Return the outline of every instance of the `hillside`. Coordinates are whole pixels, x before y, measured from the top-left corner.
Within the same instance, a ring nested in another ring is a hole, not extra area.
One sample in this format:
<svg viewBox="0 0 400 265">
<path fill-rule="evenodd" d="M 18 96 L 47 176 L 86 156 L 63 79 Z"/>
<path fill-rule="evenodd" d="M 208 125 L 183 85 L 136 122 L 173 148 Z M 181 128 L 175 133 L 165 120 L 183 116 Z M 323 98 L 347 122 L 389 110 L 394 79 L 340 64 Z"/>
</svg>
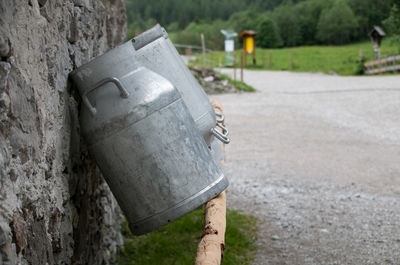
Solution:
<svg viewBox="0 0 400 265">
<path fill-rule="evenodd" d="M 221 0 L 217 1 L 207 0 L 196 0 L 192 1 L 178 0 L 166 0 L 162 1 L 148 0 L 126 0 L 128 20 L 128 37 L 132 37 L 137 33 L 141 32 L 155 24 L 159 23 L 166 28 L 176 42 L 196 45 L 200 44 L 199 33 L 205 33 L 207 47 L 214 49 L 223 49 L 223 37 L 220 33 L 220 29 L 233 29 L 238 32 L 248 28 L 258 31 L 257 45 L 264 48 L 274 48 L 307 45 L 323 44 L 332 45 L 345 44 L 367 39 L 368 31 L 375 25 L 384 25 L 396 0 L 301 0 L 297 1 L 285 0 Z"/>
</svg>

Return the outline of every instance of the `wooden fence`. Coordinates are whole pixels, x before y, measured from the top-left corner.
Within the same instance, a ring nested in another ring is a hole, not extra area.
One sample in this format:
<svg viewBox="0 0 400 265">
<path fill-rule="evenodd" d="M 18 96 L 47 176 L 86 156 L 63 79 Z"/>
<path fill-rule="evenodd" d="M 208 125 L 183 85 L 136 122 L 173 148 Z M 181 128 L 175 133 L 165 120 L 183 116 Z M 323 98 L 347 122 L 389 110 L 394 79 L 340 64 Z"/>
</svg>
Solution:
<svg viewBox="0 0 400 265">
<path fill-rule="evenodd" d="M 400 63 L 399 65 L 400 59 L 400 55 L 396 55 L 398 56 L 392 56 L 381 59 L 371 61 L 367 62 L 364 64 L 365 70 L 365 74 L 371 75 L 374 74 L 379 74 L 389 72 L 395 72 L 400 70 Z"/>
</svg>

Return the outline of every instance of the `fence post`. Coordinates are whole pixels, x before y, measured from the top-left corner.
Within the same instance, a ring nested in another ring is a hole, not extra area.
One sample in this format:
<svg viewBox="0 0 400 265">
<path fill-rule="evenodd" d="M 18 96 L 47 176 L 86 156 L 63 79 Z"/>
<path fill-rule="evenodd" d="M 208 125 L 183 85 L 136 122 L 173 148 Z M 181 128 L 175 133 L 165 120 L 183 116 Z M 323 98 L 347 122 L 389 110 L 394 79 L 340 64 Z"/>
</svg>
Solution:
<svg viewBox="0 0 400 265">
<path fill-rule="evenodd" d="M 220 265 L 223 257 L 225 246 L 226 217 L 226 192 L 224 191 L 206 204 L 205 210 L 203 234 L 198 245 L 197 253 L 195 261 L 195 265 Z M 217 102 L 212 102 L 213 107 L 219 110 L 222 115 L 223 113 L 222 106 Z M 225 164 L 225 158 L 220 163 Z M 224 145 L 221 146 L 223 153 L 224 151 Z"/>
<path fill-rule="evenodd" d="M 262 66 L 264 69 L 265 65 L 265 54 L 263 51 L 262 56 Z"/>
<path fill-rule="evenodd" d="M 293 70 L 294 68 L 294 55 L 292 50 L 291 53 L 291 58 L 290 69 Z"/>
<path fill-rule="evenodd" d="M 235 82 L 236 80 L 236 53 L 234 50 L 233 57 L 233 78 Z"/>
<path fill-rule="evenodd" d="M 244 56 L 243 52 L 241 52 L 240 61 L 240 75 L 242 83 L 243 81 L 243 72 L 244 62 L 245 54 Z"/>
<path fill-rule="evenodd" d="M 204 34 L 202 33 L 201 33 L 201 41 L 202 47 L 203 61 L 203 65 L 205 66 L 207 65 L 206 54 L 205 42 L 204 38 Z"/>
<path fill-rule="evenodd" d="M 269 67 L 271 70 L 273 65 L 272 58 L 272 54 L 270 51 L 269 58 Z"/>
</svg>

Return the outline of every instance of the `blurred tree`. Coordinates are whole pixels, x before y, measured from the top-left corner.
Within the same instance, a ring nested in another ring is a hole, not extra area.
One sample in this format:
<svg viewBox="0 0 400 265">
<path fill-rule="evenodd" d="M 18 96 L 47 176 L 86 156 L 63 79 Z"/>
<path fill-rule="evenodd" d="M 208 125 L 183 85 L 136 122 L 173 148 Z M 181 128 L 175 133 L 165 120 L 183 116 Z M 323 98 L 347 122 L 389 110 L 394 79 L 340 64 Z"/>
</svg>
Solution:
<svg viewBox="0 0 400 265">
<path fill-rule="evenodd" d="M 300 16 L 296 11 L 295 7 L 291 2 L 287 5 L 280 6 L 276 8 L 272 14 L 272 18 L 275 22 L 279 30 L 279 33 L 283 41 L 285 46 L 294 46 L 302 44 L 303 41 L 301 32 L 300 21 Z"/>
<path fill-rule="evenodd" d="M 240 32 L 244 30 L 255 30 L 257 26 L 260 14 L 255 10 L 251 8 L 250 8 L 243 11 L 234 13 L 228 20 L 228 24 L 232 27 L 238 32 Z"/>
<path fill-rule="evenodd" d="M 300 28 L 303 42 L 302 44 L 308 45 L 317 43 L 316 35 L 317 33 L 317 27 L 319 19 L 321 12 L 325 9 L 331 8 L 333 1 L 331 0 L 311 0 L 307 1 L 303 1 L 296 5 L 296 12 L 299 16 L 300 24 Z"/>
<path fill-rule="evenodd" d="M 194 0 L 190 1 L 184 0 L 126 0 L 126 5 L 128 20 L 129 24 L 142 20 L 145 21 L 150 18 L 154 19 L 165 26 L 178 21 L 181 29 L 183 29 L 193 21 L 197 16 L 200 20 L 209 19 L 213 20 L 220 19 L 227 20 L 232 13 L 243 10 L 244 10 L 257 0 L 220 0 L 216 1 L 212 0 Z M 266 2 L 275 2 L 279 3 L 283 0 L 263 0 Z M 145 30 L 143 27 L 141 30 Z"/>
<path fill-rule="evenodd" d="M 263 18 L 269 17 L 275 24 L 284 46 L 310 45 L 319 43 L 334 44 L 340 44 L 368 38 L 368 33 L 374 25 L 381 25 L 383 20 L 389 16 L 392 5 L 400 0 L 349 0 L 343 1 L 331 0 L 208 0 L 126 0 L 129 38 L 137 32 L 141 32 L 158 23 L 167 28 L 169 32 L 176 32 L 179 38 L 189 39 L 191 33 L 187 31 L 193 21 L 197 24 L 214 24 L 213 21 L 222 20 L 224 29 L 233 29 L 238 32 L 247 29 L 252 29 L 258 31 L 262 28 Z M 220 27 L 221 21 L 215 23 L 214 27 Z M 220 45 L 220 39 L 215 47 Z M 344 9 L 339 11 L 338 6 Z"/>
<path fill-rule="evenodd" d="M 282 47 L 283 43 L 281 38 L 278 32 L 278 30 L 274 22 L 270 19 L 266 17 L 264 17 L 259 21 L 256 31 L 257 29 L 257 34 L 255 39 L 256 45 L 257 47 L 266 48 L 275 48 Z"/>
<path fill-rule="evenodd" d="M 333 5 L 332 8 L 323 10 L 320 16 L 317 28 L 317 39 L 323 43 L 328 44 L 344 44 L 350 42 L 355 34 L 355 31 L 358 27 L 358 23 L 356 18 L 352 10 L 348 4 L 346 0 L 336 0 Z"/>
<path fill-rule="evenodd" d="M 351 8 L 356 16 L 358 23 L 358 28 L 354 36 L 357 39 L 365 39 L 368 35 L 368 33 L 372 30 L 373 26 L 378 25 L 382 25 L 382 21 L 389 16 L 390 11 L 393 5 L 397 0 L 349 0 L 348 3 Z"/>
<path fill-rule="evenodd" d="M 201 46 L 200 34 L 203 33 L 205 37 L 206 48 L 216 50 L 222 50 L 224 46 L 224 36 L 220 33 L 220 29 L 227 28 L 227 24 L 221 20 L 217 20 L 213 22 L 202 22 L 196 23 L 192 22 L 182 31 L 176 33 L 173 39 L 175 43 L 192 45 Z"/>
<path fill-rule="evenodd" d="M 399 44 L 400 46 L 400 8 L 395 4 L 392 8 L 390 14 L 390 16 L 385 20 L 383 22 L 384 27 L 388 35 L 390 36 L 391 40 Z"/>
</svg>

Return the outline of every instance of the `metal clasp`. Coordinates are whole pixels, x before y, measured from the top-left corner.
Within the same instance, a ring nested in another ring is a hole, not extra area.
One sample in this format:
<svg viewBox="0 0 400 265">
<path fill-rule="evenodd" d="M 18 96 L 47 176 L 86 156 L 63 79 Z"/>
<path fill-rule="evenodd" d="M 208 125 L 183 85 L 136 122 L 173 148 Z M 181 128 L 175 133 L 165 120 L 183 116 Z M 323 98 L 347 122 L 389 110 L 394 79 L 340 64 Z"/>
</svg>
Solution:
<svg viewBox="0 0 400 265">
<path fill-rule="evenodd" d="M 223 124 L 225 118 L 224 115 L 217 110 L 215 110 L 216 119 L 217 123 L 219 123 Z"/>
<path fill-rule="evenodd" d="M 216 126 L 222 129 L 222 133 L 216 128 L 212 128 L 211 131 L 215 137 L 225 144 L 229 144 L 230 142 L 230 140 L 228 136 L 229 134 L 229 132 L 222 124 L 218 123 L 217 122 Z"/>
</svg>

